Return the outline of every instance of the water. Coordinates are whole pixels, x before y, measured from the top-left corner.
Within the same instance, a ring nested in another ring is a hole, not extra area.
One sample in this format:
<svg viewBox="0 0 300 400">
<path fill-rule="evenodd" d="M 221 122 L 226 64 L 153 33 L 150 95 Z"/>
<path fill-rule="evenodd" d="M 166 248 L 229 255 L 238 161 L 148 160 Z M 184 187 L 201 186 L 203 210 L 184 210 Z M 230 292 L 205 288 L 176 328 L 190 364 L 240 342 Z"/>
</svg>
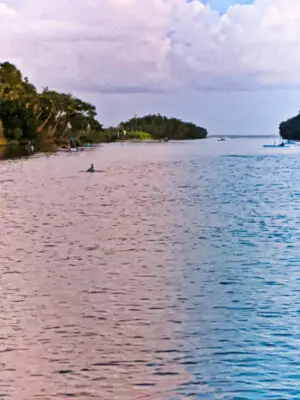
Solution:
<svg viewBox="0 0 300 400">
<path fill-rule="evenodd" d="M 297 184 L 300 179 L 300 149 L 262 149 L 262 140 L 229 140 L 225 142 L 210 139 L 198 142 L 155 144 L 112 144 L 80 154 L 62 154 L 4 161 L 0 165 L 1 180 L 0 301 L 1 330 L 0 335 L 0 398 L 17 400 L 34 399 L 149 399 L 153 400 L 208 399 L 299 399 L 300 357 L 300 284 L 298 243 L 300 238 L 300 191 Z M 91 175 L 78 172 L 87 168 L 91 162 L 104 172 Z"/>
</svg>

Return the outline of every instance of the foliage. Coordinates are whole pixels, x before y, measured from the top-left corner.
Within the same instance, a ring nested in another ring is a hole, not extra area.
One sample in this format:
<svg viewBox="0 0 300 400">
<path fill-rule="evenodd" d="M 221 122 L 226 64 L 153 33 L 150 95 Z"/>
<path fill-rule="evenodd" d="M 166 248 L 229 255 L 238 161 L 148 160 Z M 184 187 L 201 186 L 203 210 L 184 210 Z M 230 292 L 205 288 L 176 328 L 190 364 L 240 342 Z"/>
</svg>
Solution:
<svg viewBox="0 0 300 400">
<path fill-rule="evenodd" d="M 70 94 L 61 93 L 45 88 L 40 94 L 36 89 L 28 80 L 27 78 L 23 78 L 21 72 L 12 64 L 8 62 L 0 63 L 0 120 L 3 125 L 3 130 L 5 138 L 10 141 L 26 142 L 31 141 L 38 142 L 60 143 L 69 136 L 78 136 L 83 135 L 88 136 L 102 131 L 102 126 L 96 119 L 96 110 L 94 106 Z"/>
<path fill-rule="evenodd" d="M 77 143 L 110 142 L 121 140 L 140 140 L 163 139 L 167 137 L 171 139 L 197 139 L 206 138 L 207 130 L 192 123 L 159 115 L 149 115 L 138 118 L 132 118 L 126 122 L 120 123 L 118 127 L 103 128 L 96 118 L 97 114 L 94 106 L 68 93 L 61 93 L 45 88 L 42 92 L 38 92 L 34 85 L 29 82 L 14 65 L 8 62 L 2 62 L 0 66 L 0 144 L 4 144 L 8 141 L 22 143 L 34 142 L 37 146 L 48 144 L 59 144 L 66 143 L 68 138 L 73 138 Z"/>
<path fill-rule="evenodd" d="M 300 140 L 300 112 L 298 115 L 283 122 L 279 125 L 280 136 L 284 139 L 291 140 Z"/>
<path fill-rule="evenodd" d="M 115 128 L 107 128 L 100 132 L 97 132 L 92 135 L 89 136 L 94 143 L 101 142 L 114 142 L 118 140 L 118 130 Z"/>
<path fill-rule="evenodd" d="M 153 139 L 162 139 L 166 137 L 170 139 L 178 140 L 189 139 L 201 139 L 207 137 L 207 130 L 194 124 L 190 122 L 184 122 L 178 119 L 174 118 L 168 118 L 164 116 L 158 115 L 148 115 L 143 117 L 137 118 L 133 118 L 126 122 L 121 122 L 119 125 L 119 131 L 127 131 L 127 135 L 132 131 L 139 131 L 146 132 L 151 135 Z"/>
<path fill-rule="evenodd" d="M 105 129 L 97 134 L 91 135 L 87 138 L 82 136 L 80 138 L 81 144 L 82 141 L 91 143 L 95 142 L 110 142 L 132 140 L 140 140 L 138 141 L 147 140 L 152 140 L 152 135 L 148 133 L 139 131 L 130 131 L 125 134 L 117 128 L 111 127 L 106 129 Z"/>
<path fill-rule="evenodd" d="M 121 139 L 130 140 L 152 140 L 152 135 L 148 133 L 140 131 L 130 131 L 124 136 L 125 135 L 121 135 Z"/>
</svg>

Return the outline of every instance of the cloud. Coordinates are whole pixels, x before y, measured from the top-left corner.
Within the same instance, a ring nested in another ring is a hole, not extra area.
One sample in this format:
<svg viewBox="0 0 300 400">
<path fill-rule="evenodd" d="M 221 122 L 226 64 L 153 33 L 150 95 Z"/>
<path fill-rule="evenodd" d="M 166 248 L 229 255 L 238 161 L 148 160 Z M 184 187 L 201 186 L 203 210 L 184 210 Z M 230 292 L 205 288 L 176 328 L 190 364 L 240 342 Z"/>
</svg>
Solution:
<svg viewBox="0 0 300 400">
<path fill-rule="evenodd" d="M 221 15 L 199 1 L 171 0 L 19 0 L 0 0 L 0 59 L 14 62 L 39 86 L 50 86 L 57 89 L 70 90 L 130 93 L 177 92 L 185 90 L 245 90 L 280 87 L 289 87 L 300 85 L 300 0 L 256 0 L 253 4 L 243 5 L 236 4 L 231 6 Z"/>
</svg>

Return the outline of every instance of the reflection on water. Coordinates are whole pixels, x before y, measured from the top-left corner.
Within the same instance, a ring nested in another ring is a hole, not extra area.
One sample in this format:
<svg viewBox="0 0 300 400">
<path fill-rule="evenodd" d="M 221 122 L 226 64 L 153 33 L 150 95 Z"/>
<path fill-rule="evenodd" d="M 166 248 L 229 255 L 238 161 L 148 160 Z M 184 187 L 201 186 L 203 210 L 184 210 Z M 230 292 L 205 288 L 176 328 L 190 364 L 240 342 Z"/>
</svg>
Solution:
<svg viewBox="0 0 300 400">
<path fill-rule="evenodd" d="M 197 144 L 121 144 L 107 145 L 94 152 L 79 154 L 59 154 L 27 160 L 8 161 L 0 163 L 1 183 L 0 207 L 2 236 L 0 242 L 1 295 L 0 397 L 15 399 L 154 399 L 299 399 L 299 285 L 297 239 L 299 235 L 299 194 L 293 182 L 299 178 L 298 155 L 259 156 L 254 144 L 247 146 L 248 157 L 226 157 L 245 153 L 245 140 L 217 148 L 210 140 Z M 104 172 L 92 174 L 79 173 L 92 163 Z"/>
</svg>

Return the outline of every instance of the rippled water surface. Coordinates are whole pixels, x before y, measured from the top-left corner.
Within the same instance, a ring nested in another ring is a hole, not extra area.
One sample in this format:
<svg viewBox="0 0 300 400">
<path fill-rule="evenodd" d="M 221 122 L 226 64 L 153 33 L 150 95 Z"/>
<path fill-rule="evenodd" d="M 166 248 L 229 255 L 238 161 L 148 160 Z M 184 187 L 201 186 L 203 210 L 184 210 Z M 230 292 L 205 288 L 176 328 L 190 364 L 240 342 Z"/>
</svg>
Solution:
<svg viewBox="0 0 300 400">
<path fill-rule="evenodd" d="M 192 143 L 142 144 L 114 144 L 80 154 L 63 154 L 0 162 L 1 173 L 0 304 L 1 329 L 0 334 L 0 398 L 17 400 L 34 399 L 151 399 L 156 400 L 205 399 L 300 399 L 300 385 L 300 148 L 264 151 L 259 140 L 229 140 L 225 142 L 209 139 Z M 92 161 L 101 172 L 90 175 L 82 173 Z"/>
</svg>

